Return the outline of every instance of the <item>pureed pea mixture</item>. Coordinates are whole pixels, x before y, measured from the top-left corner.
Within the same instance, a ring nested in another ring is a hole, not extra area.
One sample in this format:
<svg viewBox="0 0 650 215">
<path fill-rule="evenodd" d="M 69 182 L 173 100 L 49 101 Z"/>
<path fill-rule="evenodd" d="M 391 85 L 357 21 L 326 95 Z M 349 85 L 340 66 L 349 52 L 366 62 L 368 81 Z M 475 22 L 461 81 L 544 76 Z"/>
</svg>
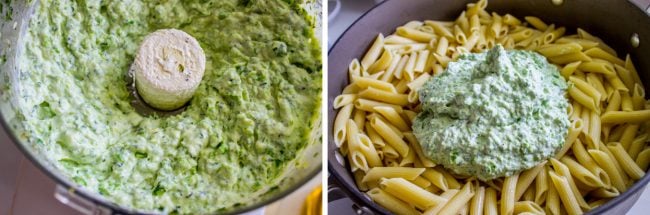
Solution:
<svg viewBox="0 0 650 215">
<path fill-rule="evenodd" d="M 41 0 L 23 37 L 24 53 L 18 57 L 19 79 L 11 85 L 19 89 L 9 97 L 17 98 L 17 119 L 11 123 L 22 131 L 20 136 L 75 182 L 124 206 L 166 212 L 193 213 L 208 213 L 246 203 L 275 186 L 284 169 L 309 142 L 309 134 L 319 114 L 321 85 L 320 49 L 311 29 L 309 20 L 296 2 L 279 0 L 249 1 L 242 0 L 96 1 Z M 205 51 L 208 60 L 203 80 L 186 110 L 178 115 L 167 117 L 140 116 L 131 106 L 125 76 L 140 42 L 145 35 L 161 28 L 178 28 L 195 37 Z"/>
</svg>

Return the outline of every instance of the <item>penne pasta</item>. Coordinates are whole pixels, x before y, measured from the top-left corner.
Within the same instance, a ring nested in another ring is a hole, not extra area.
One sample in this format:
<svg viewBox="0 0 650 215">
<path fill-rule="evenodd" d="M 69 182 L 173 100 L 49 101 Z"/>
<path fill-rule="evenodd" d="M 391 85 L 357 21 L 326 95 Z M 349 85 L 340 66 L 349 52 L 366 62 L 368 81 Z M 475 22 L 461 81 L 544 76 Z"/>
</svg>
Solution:
<svg viewBox="0 0 650 215">
<path fill-rule="evenodd" d="M 439 188 L 444 191 L 446 191 L 450 189 L 445 178 L 443 174 L 435 169 L 431 168 L 427 168 L 422 174 L 422 178 L 423 177 L 428 180 L 435 186 Z"/>
<path fill-rule="evenodd" d="M 374 112 L 374 107 L 380 106 L 384 106 L 394 108 L 399 114 L 403 111 L 402 107 L 397 105 L 380 102 L 364 99 L 357 99 L 357 100 L 353 102 L 354 107 L 361 110 L 369 112 Z"/>
<path fill-rule="evenodd" d="M 561 210 L 560 198 L 556 188 L 552 181 L 551 177 L 550 172 L 547 172 L 549 185 L 548 184 L 549 189 L 546 200 L 545 207 L 545 212 L 548 214 L 555 215 L 559 215 L 561 214 Z M 549 169 L 551 168 L 546 168 Z"/>
<path fill-rule="evenodd" d="M 333 127 L 334 129 L 335 144 L 339 147 L 345 142 L 346 138 L 346 132 L 347 130 L 346 125 L 352 114 L 353 106 L 352 104 L 347 104 L 349 105 L 344 106 L 338 113 L 336 118 L 335 119 Z"/>
<path fill-rule="evenodd" d="M 562 76 L 566 78 L 567 79 L 573 74 L 580 65 L 583 62 L 581 61 L 577 61 L 568 64 L 563 67 L 560 72 Z"/>
<path fill-rule="evenodd" d="M 396 197 L 401 200 L 413 204 L 417 208 L 422 210 L 439 205 L 439 204 L 444 203 L 445 199 L 429 192 L 406 180 L 401 178 L 395 178 L 385 179 L 385 178 L 380 180 L 380 188 L 384 191 Z"/>
<path fill-rule="evenodd" d="M 577 29 L 577 30 L 579 37 L 581 37 L 583 39 L 590 40 L 598 43 L 598 47 L 610 54 L 616 56 L 616 52 L 610 47 L 606 44 L 599 38 L 595 36 L 592 35 L 586 31 L 580 28 Z"/>
<path fill-rule="evenodd" d="M 438 214 L 441 215 L 454 215 L 464 206 L 466 206 L 474 195 L 474 194 L 471 182 L 467 182 L 460 190 L 459 192 L 450 199 L 449 199 L 439 212 Z"/>
<path fill-rule="evenodd" d="M 367 68 L 367 72 L 371 74 L 386 70 L 390 65 L 394 56 L 393 52 L 388 50 L 385 50 L 381 55 L 379 59 L 378 59 L 371 65 Z"/>
<path fill-rule="evenodd" d="M 572 150 L 578 162 L 587 169 L 598 178 L 599 178 L 602 183 L 606 186 L 610 186 L 611 182 L 609 177 L 605 171 L 595 162 L 587 152 L 580 140 L 577 140 L 573 145 Z"/>
<path fill-rule="evenodd" d="M 552 44 L 546 45 L 539 47 L 536 51 L 543 55 L 547 57 L 552 57 L 569 54 L 580 52 L 582 48 L 579 44 L 572 42 L 573 43 L 557 44 Z"/>
<path fill-rule="evenodd" d="M 513 214 L 514 212 L 514 206 L 516 199 L 516 188 L 518 181 L 519 177 L 518 173 L 513 175 L 505 178 L 505 179 L 501 193 L 500 208 L 500 214 L 509 215 Z"/>
<path fill-rule="evenodd" d="M 469 213 L 471 215 L 482 215 L 484 211 L 485 197 L 485 187 L 481 186 L 477 186 L 475 193 L 471 200 L 470 204 Z"/>
<path fill-rule="evenodd" d="M 650 148 L 646 148 L 646 149 L 640 152 L 637 157 L 635 161 L 636 164 L 642 169 L 648 169 L 648 168 L 650 165 Z"/>
<path fill-rule="evenodd" d="M 414 72 L 419 73 L 425 72 L 424 71 L 425 67 L 428 60 L 429 54 L 429 50 L 422 50 L 417 53 L 418 58 L 415 61 Z"/>
<path fill-rule="evenodd" d="M 625 62 L 621 59 L 610 53 L 605 51 L 598 47 L 594 47 L 585 51 L 584 53 L 588 56 L 595 58 L 603 59 L 610 62 L 618 65 L 623 66 L 625 65 Z"/>
<path fill-rule="evenodd" d="M 379 34 L 365 55 L 362 59 L 360 63 L 363 69 L 362 70 L 370 67 L 377 59 L 381 55 L 382 49 L 382 47 L 384 43 L 384 38 L 383 34 Z"/>
<path fill-rule="evenodd" d="M 631 144 L 634 139 L 637 132 L 639 128 L 639 124 L 628 124 L 622 131 L 619 139 L 618 140 L 626 151 L 627 150 L 629 149 Z"/>
<path fill-rule="evenodd" d="M 361 90 L 371 87 L 375 89 L 382 90 L 387 92 L 396 93 L 397 91 L 394 86 L 387 82 L 373 79 L 371 78 L 356 76 L 355 75 L 352 79 L 352 83 L 356 86 Z"/>
<path fill-rule="evenodd" d="M 645 173 L 640 167 L 636 165 L 635 161 L 630 157 L 620 143 L 615 142 L 607 143 L 607 146 L 612 154 L 613 154 L 615 158 L 621 165 L 623 169 L 632 179 L 637 180 L 643 177 Z"/>
<path fill-rule="evenodd" d="M 620 124 L 625 123 L 634 123 L 634 124 L 646 122 L 650 120 L 650 110 L 641 110 L 637 111 L 613 111 L 605 112 L 601 117 L 601 122 L 605 124 L 606 123 Z"/>
<path fill-rule="evenodd" d="M 551 180 L 562 202 L 562 203 L 568 214 L 573 215 L 582 214 L 582 211 L 579 206 L 575 196 L 571 191 L 568 181 L 566 177 L 557 175 L 555 172 L 552 171 L 548 173 L 551 177 Z"/>
<path fill-rule="evenodd" d="M 533 181 L 539 173 L 539 172 L 543 170 L 546 163 L 547 162 L 543 162 L 530 169 L 526 170 L 519 174 L 518 180 L 517 180 L 515 192 L 514 201 L 518 201 L 522 196 L 527 189 L 531 185 Z"/>
<path fill-rule="evenodd" d="M 573 119 L 571 123 L 569 129 L 564 146 L 560 149 L 558 153 L 556 153 L 555 158 L 558 159 L 562 157 L 571 147 L 580 134 L 580 133 L 583 129 L 584 125 L 582 120 L 580 119 Z"/>
<path fill-rule="evenodd" d="M 385 122 L 378 118 L 373 118 L 371 121 L 371 125 L 386 142 L 390 145 L 402 156 L 406 157 L 410 151 L 408 146 L 397 133 L 390 128 Z"/>
<path fill-rule="evenodd" d="M 398 213 L 396 214 L 411 215 L 416 215 L 420 213 L 408 204 L 404 202 L 385 192 L 378 188 L 375 188 L 366 193 L 375 202 L 391 211 Z"/>
<path fill-rule="evenodd" d="M 644 148 L 646 144 L 645 144 L 648 139 L 648 133 L 644 134 L 642 134 L 636 137 L 633 141 L 631 145 L 627 151 L 630 157 L 635 161 L 638 155 Z M 644 170 L 643 168 L 640 169 Z"/>
<path fill-rule="evenodd" d="M 398 167 L 397 167 L 374 167 L 369 170 L 366 174 L 361 181 L 363 182 L 376 181 L 382 178 L 403 178 L 409 180 L 415 180 L 419 175 L 423 173 L 425 169 L 423 168 Z"/>
<path fill-rule="evenodd" d="M 362 133 L 359 133 L 352 136 L 352 140 L 356 142 L 355 146 L 359 148 L 358 149 L 364 156 L 370 168 L 375 167 L 381 167 L 382 165 L 381 159 L 380 159 L 376 150 L 369 137 Z M 354 144 L 349 144 L 352 145 Z"/>
<path fill-rule="evenodd" d="M 494 188 L 490 187 L 488 187 L 485 192 L 484 214 L 494 215 L 498 214 L 497 203 L 497 192 Z"/>
<path fill-rule="evenodd" d="M 404 135 L 406 139 L 407 139 L 409 143 L 411 148 L 415 153 L 415 154 L 424 167 L 435 167 L 436 165 L 430 159 L 425 156 L 421 149 L 420 145 L 414 135 L 410 132 L 405 132 Z"/>
<path fill-rule="evenodd" d="M 589 209 L 587 204 L 580 192 L 576 184 L 571 175 L 569 168 L 558 160 L 556 159 L 551 158 L 550 161 L 553 167 L 554 171 L 555 172 L 559 175 L 565 177 L 571 192 L 578 203 L 579 207 L 583 209 Z M 558 194 L 562 195 L 561 194 L 560 190 L 558 190 Z"/>
<path fill-rule="evenodd" d="M 608 155 L 602 151 L 589 149 L 588 152 L 591 156 L 598 164 L 607 173 L 610 178 L 612 184 L 615 188 L 621 192 L 627 191 L 627 188 L 625 182 L 621 176 L 622 172 L 619 172 Z"/>
<path fill-rule="evenodd" d="M 519 201 L 521 202 L 516 202 L 514 206 L 514 214 L 522 214 L 526 213 L 535 214 L 544 214 L 544 210 L 537 204 L 535 202 L 529 201 Z"/>
<path fill-rule="evenodd" d="M 643 88 L 643 85 L 636 69 L 631 59 L 629 53 L 627 56 L 626 54 L 625 64 L 625 68 L 629 71 L 633 78 L 636 84 L 638 84 L 642 86 Z"/>
<path fill-rule="evenodd" d="M 336 109 L 338 109 L 349 104 L 352 104 L 357 97 L 357 95 L 353 94 L 343 94 L 336 97 L 333 102 L 333 107 Z"/>
<path fill-rule="evenodd" d="M 431 40 L 436 38 L 437 37 L 433 34 L 424 32 L 411 28 L 403 27 L 398 27 L 396 31 L 397 36 L 398 35 L 418 42 L 427 43 Z"/>
<path fill-rule="evenodd" d="M 590 57 L 581 52 L 576 52 L 574 53 L 560 55 L 548 58 L 549 61 L 556 64 L 565 64 L 578 61 L 589 62 L 593 61 Z"/>
<path fill-rule="evenodd" d="M 379 107 L 374 107 L 375 111 L 380 114 L 386 119 L 393 125 L 401 131 L 407 131 L 411 130 L 410 127 L 403 119 L 395 109 L 389 107 L 385 107 L 377 106 Z"/>
<path fill-rule="evenodd" d="M 404 37 L 397 35 L 390 35 L 384 38 L 384 43 L 387 44 L 409 44 L 418 43 L 417 41 Z"/>
<path fill-rule="evenodd" d="M 576 161 L 568 156 L 564 156 L 560 161 L 567 166 L 570 172 L 572 177 L 581 183 L 588 186 L 592 188 L 596 188 L 605 187 L 605 184 L 601 180 L 588 170 Z"/>
<path fill-rule="evenodd" d="M 450 30 L 442 25 L 441 23 L 429 20 L 426 20 L 424 23 L 425 25 L 430 26 L 434 29 L 435 33 L 439 35 L 448 39 L 453 39 L 454 37 Z"/>
<path fill-rule="evenodd" d="M 540 19 L 536 17 L 532 16 L 527 16 L 523 18 L 532 26 L 538 30 L 543 31 L 547 29 L 548 27 L 548 25 L 546 24 Z"/>
<path fill-rule="evenodd" d="M 533 200 L 536 204 L 541 205 L 546 201 L 548 192 L 548 177 L 547 173 L 548 169 L 548 165 L 544 165 L 542 170 L 538 173 L 535 179 L 535 193 L 534 200 Z"/>
</svg>

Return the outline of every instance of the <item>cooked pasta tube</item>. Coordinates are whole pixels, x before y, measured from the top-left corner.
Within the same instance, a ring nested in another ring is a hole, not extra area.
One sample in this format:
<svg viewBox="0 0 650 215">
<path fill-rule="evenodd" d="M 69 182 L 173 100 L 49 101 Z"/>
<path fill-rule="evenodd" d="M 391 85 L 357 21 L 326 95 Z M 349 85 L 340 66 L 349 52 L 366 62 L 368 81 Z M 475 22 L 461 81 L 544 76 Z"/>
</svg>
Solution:
<svg viewBox="0 0 650 215">
<path fill-rule="evenodd" d="M 609 177 L 605 171 L 594 161 L 588 153 L 581 141 L 577 140 L 572 147 L 573 152 L 578 162 L 586 168 L 597 177 L 602 181 L 605 186 L 610 186 L 611 182 Z"/>
<path fill-rule="evenodd" d="M 377 59 L 381 55 L 382 47 L 384 43 L 384 36 L 381 34 L 379 34 L 368 51 L 362 59 L 360 63 L 363 69 L 364 70 L 370 67 Z"/>
<path fill-rule="evenodd" d="M 415 207 L 423 210 L 440 204 L 444 202 L 444 200 L 442 197 L 432 194 L 412 183 L 404 179 L 400 178 L 392 178 L 388 179 L 380 179 L 380 187 L 381 189 L 403 201 L 413 204 Z"/>
<path fill-rule="evenodd" d="M 610 178 L 612 185 L 618 190 L 622 192 L 626 191 L 627 189 L 625 182 L 621 176 L 622 172 L 619 172 L 613 163 L 611 159 L 605 152 L 597 150 L 591 150 L 591 149 L 587 151 L 594 159 L 599 165 L 599 166 L 603 168 Z"/>
<path fill-rule="evenodd" d="M 416 215 L 420 213 L 417 210 L 408 204 L 385 192 L 378 188 L 375 188 L 366 193 L 375 202 L 391 211 L 395 212 L 401 215 Z"/>
<path fill-rule="evenodd" d="M 387 143 L 393 147 L 400 155 L 406 157 L 410 150 L 408 146 L 404 140 L 394 131 L 382 120 L 378 118 L 374 118 L 370 121 L 371 125 Z"/>
<path fill-rule="evenodd" d="M 494 215 L 498 214 L 497 201 L 497 192 L 494 188 L 490 187 L 486 188 L 485 197 L 484 214 Z"/>
<path fill-rule="evenodd" d="M 407 123 L 399 114 L 395 109 L 389 107 L 385 107 L 379 106 L 378 107 L 374 107 L 374 110 L 378 112 L 380 114 L 386 119 L 393 125 L 399 129 L 401 131 L 409 131 L 410 127 Z"/>
<path fill-rule="evenodd" d="M 604 113 L 601 117 L 601 123 L 611 123 L 615 124 L 628 123 L 636 123 L 634 124 L 650 121 L 650 110 L 641 110 L 637 111 L 612 111 Z"/>
<path fill-rule="evenodd" d="M 556 159 L 551 158 L 550 161 L 553 167 L 554 171 L 555 172 L 561 176 L 565 177 L 570 189 L 580 208 L 585 209 L 589 209 L 588 205 L 584 199 L 571 175 L 569 168 L 558 160 Z M 559 189 L 557 193 L 560 193 Z"/>
<path fill-rule="evenodd" d="M 621 165 L 623 169 L 632 179 L 637 180 L 641 178 L 645 175 L 645 172 L 638 166 L 636 164 L 625 150 L 620 143 L 612 142 L 607 144 L 607 146 L 611 152 Z"/>
<path fill-rule="evenodd" d="M 514 208 L 514 213 L 517 214 L 527 213 L 536 214 L 544 214 L 544 210 L 537 204 L 531 201 L 520 201 L 515 203 Z"/>
<path fill-rule="evenodd" d="M 403 178 L 409 180 L 414 180 L 421 174 L 426 170 L 423 168 L 398 167 L 374 167 L 369 170 L 363 178 L 361 182 L 377 181 L 382 178 Z"/>
<path fill-rule="evenodd" d="M 474 195 L 474 194 L 471 182 L 468 182 L 461 188 L 459 192 L 446 202 L 446 203 L 443 208 L 439 211 L 438 215 L 454 215 L 464 206 L 466 206 Z"/>
<path fill-rule="evenodd" d="M 624 149 L 627 150 L 629 149 L 631 144 L 635 137 L 640 126 L 639 124 L 628 124 L 623 130 L 617 142 L 620 142 Z"/>
<path fill-rule="evenodd" d="M 632 159 L 636 159 L 639 153 L 642 151 L 646 144 L 645 144 L 648 139 L 648 133 L 644 134 L 642 134 L 636 137 L 631 144 L 631 145 L 627 151 L 629 155 Z M 644 170 L 643 167 L 642 170 Z"/>
<path fill-rule="evenodd" d="M 582 214 L 582 210 L 581 210 L 575 195 L 571 191 L 571 189 L 566 176 L 558 176 L 554 171 L 549 172 L 551 177 L 551 181 L 552 181 L 555 188 L 556 189 L 565 209 L 566 209 L 567 213 L 573 215 Z"/>
<path fill-rule="evenodd" d="M 484 210 L 485 198 L 485 187 L 479 185 L 476 189 L 475 193 L 471 200 L 469 214 L 472 215 L 479 215 L 483 214 Z"/>
<path fill-rule="evenodd" d="M 354 144 L 362 154 L 363 154 L 366 159 L 369 166 L 370 167 L 378 167 L 382 166 L 382 163 L 374 146 L 371 141 L 369 137 L 362 133 L 359 133 L 352 136 L 352 141 L 356 142 L 358 144 Z"/>
<path fill-rule="evenodd" d="M 569 94 L 572 98 L 583 106 L 589 109 L 598 113 L 600 112 L 599 108 L 598 108 L 594 98 L 590 97 L 585 93 L 581 90 L 576 87 L 570 87 L 568 90 Z"/>
<path fill-rule="evenodd" d="M 396 34 L 416 41 L 426 43 L 433 39 L 437 37 L 433 34 L 429 33 L 410 28 L 404 27 L 398 27 L 396 31 Z"/>
<path fill-rule="evenodd" d="M 432 184 L 444 191 L 446 191 L 450 189 L 445 178 L 443 174 L 435 169 L 431 168 L 427 168 L 422 174 L 423 177 L 428 180 L 432 182 Z"/>
<path fill-rule="evenodd" d="M 515 200 L 517 182 L 519 178 L 519 174 L 515 174 L 513 175 L 505 178 L 504 184 L 502 189 L 500 203 L 500 214 L 509 215 L 513 214 L 514 210 L 514 206 L 516 199 Z"/>
<path fill-rule="evenodd" d="M 578 137 L 584 126 L 582 119 L 573 119 L 571 123 L 569 129 L 566 139 L 566 140 L 563 146 L 555 156 L 556 159 L 561 158 L 571 147 Z"/>
<path fill-rule="evenodd" d="M 548 175 L 547 177 L 548 166 L 544 164 L 542 171 L 540 171 L 537 175 L 535 179 L 535 191 L 534 202 L 539 205 L 542 205 L 546 200 L 548 192 Z"/>
<path fill-rule="evenodd" d="M 528 187 L 532 184 L 533 181 L 539 173 L 539 172 L 543 170 L 546 163 L 547 162 L 543 162 L 530 169 L 526 170 L 519 174 L 519 176 L 517 180 L 514 201 L 518 201 L 524 193 Z"/>
<path fill-rule="evenodd" d="M 370 78 L 358 76 L 353 76 L 352 79 L 352 83 L 362 90 L 371 87 L 375 89 L 381 90 L 392 93 L 396 93 L 397 91 L 393 85 L 387 82 L 383 81 L 381 81 Z"/>
<path fill-rule="evenodd" d="M 360 92 L 359 92 L 358 96 L 361 98 L 373 100 L 401 106 L 404 106 L 409 104 L 406 94 L 393 93 L 380 90 L 376 89 L 372 87 L 368 87 L 368 88 Z"/>
<path fill-rule="evenodd" d="M 587 169 L 581 165 L 576 161 L 568 156 L 564 156 L 560 161 L 567 166 L 573 178 L 586 185 L 593 188 L 605 187 L 605 184 L 597 177 Z"/>
<path fill-rule="evenodd" d="M 648 169 L 648 168 L 650 165 L 650 148 L 646 148 L 646 149 L 640 152 L 635 161 L 636 164 L 642 169 Z"/>
<path fill-rule="evenodd" d="M 413 134 L 412 132 L 405 132 L 404 135 L 413 150 L 424 167 L 435 167 L 436 165 L 435 163 L 425 156 L 416 138 Z"/>
<path fill-rule="evenodd" d="M 545 212 L 548 214 L 555 215 L 559 215 L 561 214 L 561 210 L 560 198 L 557 190 L 555 187 L 551 178 L 550 172 L 551 171 L 547 172 L 549 184 L 549 189 L 546 200 L 545 205 Z"/>
<path fill-rule="evenodd" d="M 346 133 L 347 129 L 346 126 L 348 119 L 350 119 L 352 112 L 353 108 L 353 104 L 347 104 L 349 105 L 345 105 L 342 109 L 340 109 L 335 119 L 333 127 L 334 127 L 334 135 L 335 143 L 339 148 L 346 140 Z"/>
</svg>

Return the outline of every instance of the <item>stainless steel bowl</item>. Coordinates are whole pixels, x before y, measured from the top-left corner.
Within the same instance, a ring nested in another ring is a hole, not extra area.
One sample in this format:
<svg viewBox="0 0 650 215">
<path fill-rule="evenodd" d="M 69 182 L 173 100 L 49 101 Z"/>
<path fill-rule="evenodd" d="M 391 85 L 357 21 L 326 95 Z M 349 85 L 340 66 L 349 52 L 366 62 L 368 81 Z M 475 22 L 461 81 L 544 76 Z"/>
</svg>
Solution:
<svg viewBox="0 0 650 215">
<path fill-rule="evenodd" d="M 16 128 L 12 127 L 10 122 L 15 119 L 14 102 L 7 92 L 15 89 L 10 84 L 16 76 L 17 70 L 15 58 L 23 51 L 20 41 L 26 30 L 35 7 L 38 7 L 39 1 L 3 1 L 0 6 L 0 45 L 0 127 L 4 127 L 11 140 L 24 154 L 35 165 L 59 185 L 56 190 L 52 191 L 57 199 L 66 204 L 85 214 L 130 214 L 134 213 L 145 214 L 150 212 L 137 210 L 118 205 L 110 201 L 93 191 L 88 190 L 77 184 L 61 173 L 48 161 L 32 149 L 32 144 L 21 138 Z M 321 169 L 322 153 L 321 146 L 322 140 L 321 126 L 320 119 L 312 131 L 311 140 L 307 147 L 299 153 L 295 160 L 289 166 L 285 176 L 275 189 L 259 196 L 251 196 L 249 202 L 226 211 L 218 212 L 224 214 L 239 214 L 259 208 L 278 200 L 292 193 L 317 175 Z M 317 38 L 322 41 L 321 35 L 322 29 L 321 11 L 322 7 L 321 0 L 306 1 L 302 6 L 314 19 L 314 31 Z M 7 19 L 6 13 L 11 14 L 11 19 Z"/>
<path fill-rule="evenodd" d="M 328 58 L 328 128 L 329 132 L 328 155 L 328 169 L 336 184 L 333 190 L 342 190 L 354 201 L 359 205 L 358 212 L 373 212 L 381 214 L 391 214 L 387 210 L 372 201 L 362 192 L 358 190 L 344 157 L 340 155 L 333 141 L 332 127 L 334 119 L 336 113 L 332 106 L 333 99 L 342 93 L 343 88 L 349 84 L 347 73 L 348 62 L 364 54 L 378 33 L 391 34 L 396 27 L 412 20 L 453 20 L 464 10 L 467 3 L 476 2 L 472 0 L 455 1 L 439 0 L 415 0 L 407 1 L 389 0 L 376 6 L 353 23 L 336 42 L 329 51 Z M 646 92 L 650 83 L 650 19 L 647 4 L 642 10 L 630 1 L 598 0 L 566 0 L 559 6 L 552 4 L 552 0 L 490 0 L 486 10 L 497 12 L 501 14 L 509 13 L 520 18 L 527 16 L 536 16 L 549 23 L 555 23 L 573 30 L 580 27 L 600 37 L 620 53 L 630 53 L 643 81 L 646 85 Z M 587 214 L 625 214 L 637 200 L 650 180 L 650 174 L 646 174 L 643 178 L 619 196 L 591 211 Z M 641 44 L 636 48 L 631 45 L 630 40 L 634 33 L 638 35 Z M 335 193 L 331 193 L 329 197 L 340 196 Z"/>
</svg>

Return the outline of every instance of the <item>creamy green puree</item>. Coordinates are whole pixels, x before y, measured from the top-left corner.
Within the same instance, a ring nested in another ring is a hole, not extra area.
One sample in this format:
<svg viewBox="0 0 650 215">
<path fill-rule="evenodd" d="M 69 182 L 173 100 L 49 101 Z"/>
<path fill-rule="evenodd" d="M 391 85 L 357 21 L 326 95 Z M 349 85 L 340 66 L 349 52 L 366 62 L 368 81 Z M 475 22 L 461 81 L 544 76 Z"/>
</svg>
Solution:
<svg viewBox="0 0 650 215">
<path fill-rule="evenodd" d="M 24 53 L 19 56 L 19 80 L 12 84 L 19 89 L 12 97 L 18 99 L 17 125 L 23 129 L 21 136 L 72 180 L 90 190 L 96 192 L 121 205 L 146 210 L 183 213 L 210 213 L 246 203 L 277 186 L 283 172 L 309 142 L 309 134 L 319 115 L 321 84 L 320 49 L 311 29 L 311 21 L 296 2 L 285 0 L 199 0 L 139 1 L 135 0 L 101 1 L 41 0 L 23 39 Z M 198 40 L 207 57 L 205 75 L 187 109 L 178 115 L 161 117 L 139 115 L 130 104 L 125 75 L 144 36 L 161 28 L 175 28 L 187 32 Z"/>
<path fill-rule="evenodd" d="M 484 53 L 462 55 L 457 62 L 450 63 L 445 71 L 427 81 L 419 93 L 423 111 L 414 119 L 413 130 L 426 155 L 436 162 L 458 174 L 475 176 L 482 180 L 487 180 L 509 175 L 531 167 L 552 156 L 563 146 L 565 137 L 568 131 L 569 122 L 567 112 L 568 102 L 565 97 L 566 83 L 555 66 L 549 63 L 543 56 L 529 51 L 505 50 L 499 45 Z"/>
</svg>

